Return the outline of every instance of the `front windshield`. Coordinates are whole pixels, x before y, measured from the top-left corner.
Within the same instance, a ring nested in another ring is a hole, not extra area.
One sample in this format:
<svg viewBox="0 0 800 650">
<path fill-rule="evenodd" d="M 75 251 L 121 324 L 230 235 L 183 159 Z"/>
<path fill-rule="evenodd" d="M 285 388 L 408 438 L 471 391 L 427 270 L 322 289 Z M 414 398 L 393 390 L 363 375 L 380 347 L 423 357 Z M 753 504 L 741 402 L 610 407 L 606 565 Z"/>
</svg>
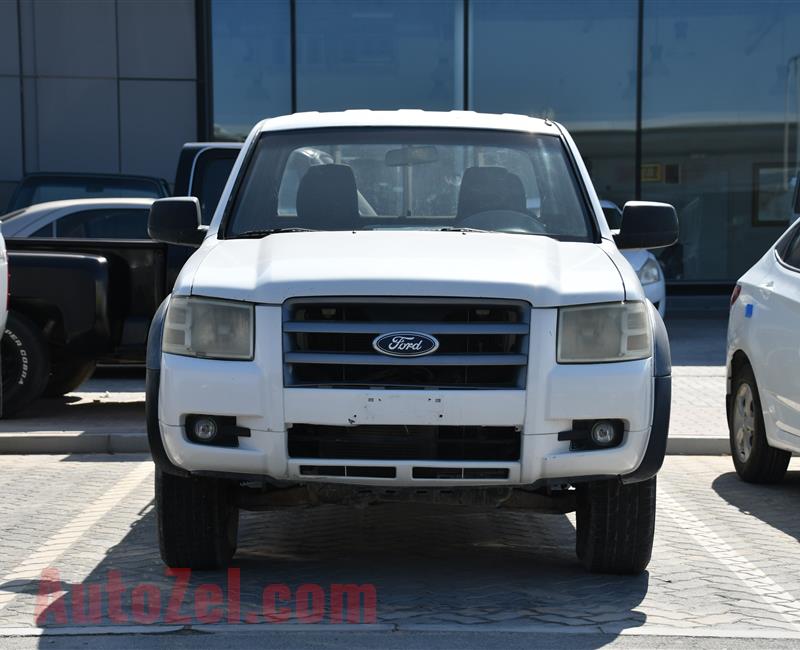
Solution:
<svg viewBox="0 0 800 650">
<path fill-rule="evenodd" d="M 482 130 L 415 128 L 375 128 L 363 127 L 265 133 L 260 137 L 224 230 L 226 238 L 264 236 L 277 230 L 378 230 L 388 229 L 439 230 L 459 229 L 550 236 L 565 240 L 590 241 L 593 232 L 583 199 L 560 138 L 548 135 Z"/>
</svg>

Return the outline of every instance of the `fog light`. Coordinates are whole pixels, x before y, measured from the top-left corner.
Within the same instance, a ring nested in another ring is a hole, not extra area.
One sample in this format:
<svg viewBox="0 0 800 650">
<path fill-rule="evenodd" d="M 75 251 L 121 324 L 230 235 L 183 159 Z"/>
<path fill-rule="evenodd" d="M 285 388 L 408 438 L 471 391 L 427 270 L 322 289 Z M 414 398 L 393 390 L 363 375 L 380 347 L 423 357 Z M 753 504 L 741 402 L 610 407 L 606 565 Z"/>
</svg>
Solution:
<svg viewBox="0 0 800 650">
<path fill-rule="evenodd" d="M 607 447 L 613 445 L 617 439 L 617 431 L 612 422 L 606 421 L 598 421 L 591 427 L 591 437 L 594 444 L 601 447 Z"/>
<path fill-rule="evenodd" d="M 193 433 L 196 438 L 201 441 L 206 442 L 213 440 L 216 436 L 218 432 L 217 422 L 211 418 L 199 418 L 194 422 Z"/>
</svg>

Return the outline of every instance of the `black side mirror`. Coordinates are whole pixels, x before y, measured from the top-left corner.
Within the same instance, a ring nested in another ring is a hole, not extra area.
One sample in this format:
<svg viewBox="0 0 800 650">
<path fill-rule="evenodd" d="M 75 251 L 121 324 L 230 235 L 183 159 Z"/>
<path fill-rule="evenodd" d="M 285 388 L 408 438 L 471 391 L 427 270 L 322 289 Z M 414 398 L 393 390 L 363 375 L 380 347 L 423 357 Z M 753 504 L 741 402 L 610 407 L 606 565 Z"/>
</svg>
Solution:
<svg viewBox="0 0 800 650">
<path fill-rule="evenodd" d="M 198 199 L 194 197 L 175 197 L 156 200 L 151 206 L 148 219 L 148 234 L 154 240 L 172 244 L 195 246 L 199 246 L 205 238 L 207 227 L 201 225 L 201 212 Z"/>
<path fill-rule="evenodd" d="M 631 201 L 626 203 L 623 209 L 622 221 L 619 234 L 613 235 L 618 249 L 650 249 L 667 247 L 673 245 L 677 240 L 679 235 L 677 214 L 673 206 L 665 203 L 637 201 Z"/>
</svg>

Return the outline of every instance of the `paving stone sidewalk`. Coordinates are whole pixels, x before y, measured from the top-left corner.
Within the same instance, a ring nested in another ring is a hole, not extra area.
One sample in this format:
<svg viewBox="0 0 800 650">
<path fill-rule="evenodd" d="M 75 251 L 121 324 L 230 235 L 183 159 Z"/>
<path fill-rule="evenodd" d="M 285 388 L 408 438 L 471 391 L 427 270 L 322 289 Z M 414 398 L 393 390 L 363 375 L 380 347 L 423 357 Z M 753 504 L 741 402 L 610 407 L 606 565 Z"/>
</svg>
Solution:
<svg viewBox="0 0 800 650">
<path fill-rule="evenodd" d="M 242 514 L 237 566 L 241 571 L 241 620 L 252 612 L 263 625 L 262 592 L 267 584 L 287 584 L 294 615 L 302 614 L 293 599 L 301 585 L 319 585 L 325 594 L 337 583 L 373 584 L 377 592 L 376 623 L 402 629 L 486 626 L 530 630 L 601 631 L 614 633 L 800 637 L 800 564 L 797 560 L 800 523 L 794 514 L 800 491 L 800 461 L 794 460 L 786 483 L 769 487 L 746 485 L 737 480 L 727 457 L 669 457 L 659 480 L 659 508 L 654 556 L 648 572 L 640 577 L 602 576 L 585 574 L 574 556 L 574 519 L 570 516 L 500 512 L 478 513 L 407 506 L 388 506 L 359 510 L 335 507 Z M 128 624 L 144 623 L 144 604 L 156 594 L 162 602 L 147 624 L 166 624 L 164 613 L 175 579 L 167 577 L 158 557 L 152 503 L 152 469 L 142 456 L 0 457 L 0 484 L 5 496 L 0 507 L 0 633 L 34 626 L 39 574 L 48 566 L 57 568 L 64 593 L 50 596 L 42 622 L 45 626 L 80 625 L 73 613 L 74 585 L 105 585 L 110 571 L 118 571 L 125 586 L 121 610 Z M 217 585 L 227 594 L 228 577 L 221 572 L 198 572 L 192 577 L 182 612 L 196 625 L 194 602 L 200 584 Z M 331 622 L 328 600 L 322 624 Z M 97 624 L 112 625 L 105 616 Z M 63 611 L 69 620 L 58 620 Z"/>
</svg>

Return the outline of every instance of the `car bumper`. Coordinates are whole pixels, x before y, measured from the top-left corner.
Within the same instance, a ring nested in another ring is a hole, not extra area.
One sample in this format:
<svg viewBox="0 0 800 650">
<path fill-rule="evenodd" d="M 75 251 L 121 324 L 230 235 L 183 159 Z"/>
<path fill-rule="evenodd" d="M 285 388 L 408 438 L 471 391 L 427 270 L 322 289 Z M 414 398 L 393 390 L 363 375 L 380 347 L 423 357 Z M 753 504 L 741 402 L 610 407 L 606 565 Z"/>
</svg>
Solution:
<svg viewBox="0 0 800 650">
<path fill-rule="evenodd" d="M 279 335 L 277 344 L 258 345 L 256 357 L 252 362 L 219 361 L 162 354 L 158 374 L 157 411 L 152 418 L 165 459 L 171 466 L 190 472 L 266 478 L 277 481 L 413 486 L 526 485 L 557 480 L 631 475 L 641 466 L 647 450 L 653 422 L 655 383 L 652 359 L 608 364 L 558 365 L 553 358 L 554 342 L 545 340 L 543 347 L 531 350 L 526 390 L 405 390 L 284 388 Z M 310 458 L 289 456 L 289 431 L 297 423 L 346 427 L 369 425 L 498 426 L 515 428 L 520 434 L 520 456 L 511 462 L 481 461 L 402 460 Z M 191 442 L 185 431 L 186 415 L 199 414 L 236 417 L 236 424 L 249 430 L 250 436 L 239 438 L 235 449 Z M 569 440 L 559 440 L 559 433 L 572 429 L 574 420 L 618 419 L 624 423 L 625 433 L 621 445 L 608 449 L 572 450 Z M 312 465 L 324 474 L 326 467 L 355 468 L 340 476 L 306 474 L 304 468 Z M 392 478 L 366 477 L 360 467 L 391 469 Z M 504 470 L 502 478 L 463 478 L 477 475 L 476 470 Z M 442 478 L 414 478 L 426 468 L 437 468 Z M 538 329 L 544 339 L 554 336 L 553 316 L 549 328 L 540 322 Z"/>
</svg>

